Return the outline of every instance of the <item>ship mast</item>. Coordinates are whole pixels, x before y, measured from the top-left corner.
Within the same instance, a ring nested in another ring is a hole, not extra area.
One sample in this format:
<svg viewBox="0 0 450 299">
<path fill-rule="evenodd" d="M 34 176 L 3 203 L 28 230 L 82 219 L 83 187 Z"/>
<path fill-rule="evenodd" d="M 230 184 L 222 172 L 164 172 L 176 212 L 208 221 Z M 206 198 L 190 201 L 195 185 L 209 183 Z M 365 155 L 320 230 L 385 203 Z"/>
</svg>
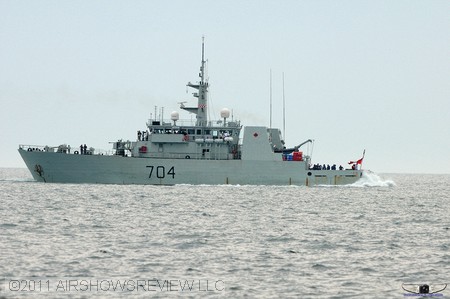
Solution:
<svg viewBox="0 0 450 299">
<path fill-rule="evenodd" d="M 202 57 L 200 70 L 199 74 L 200 80 L 197 84 L 188 83 L 187 86 L 198 90 L 198 92 L 193 93 L 194 97 L 198 97 L 198 102 L 197 107 L 184 107 L 184 105 L 181 105 L 180 108 L 190 112 L 196 114 L 196 126 L 206 126 L 208 121 L 207 116 L 207 105 L 208 83 L 205 79 L 205 66 L 206 62 L 204 58 L 204 37 L 202 37 Z"/>
</svg>

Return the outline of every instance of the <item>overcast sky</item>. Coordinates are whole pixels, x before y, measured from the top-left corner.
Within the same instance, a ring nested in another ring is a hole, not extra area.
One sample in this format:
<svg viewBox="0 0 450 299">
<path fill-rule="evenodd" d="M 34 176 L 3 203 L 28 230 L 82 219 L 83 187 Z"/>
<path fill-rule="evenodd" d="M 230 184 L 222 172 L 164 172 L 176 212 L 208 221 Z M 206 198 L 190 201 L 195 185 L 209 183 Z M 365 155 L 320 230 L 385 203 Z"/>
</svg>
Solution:
<svg viewBox="0 0 450 299">
<path fill-rule="evenodd" d="M 204 35 L 210 87 L 210 100 L 211 117 L 218 120 L 221 107 L 228 107 L 243 125 L 269 125 L 270 69 L 273 82 L 273 125 L 282 128 L 282 72 L 285 76 L 286 120 L 286 142 L 290 147 L 310 138 L 315 140 L 313 163 L 343 164 L 360 157 L 365 148 L 366 154 L 363 167 L 381 173 L 450 173 L 450 0 L 417 1 L 412 0 L 382 1 L 141 1 L 26 1 L 0 0 L 0 118 L 2 122 L 0 133 L 0 167 L 26 167 L 17 151 L 18 144 L 57 145 L 65 143 L 75 147 L 82 143 L 96 148 L 109 149 L 111 140 L 136 138 L 136 131 L 143 129 L 155 106 L 163 107 L 167 118 L 172 110 L 179 110 L 176 102 L 187 101 L 192 105 L 197 105 L 185 86 L 188 81 L 197 82 L 201 56 L 201 40 Z M 191 119 L 190 115 L 180 110 L 180 118 Z"/>
</svg>

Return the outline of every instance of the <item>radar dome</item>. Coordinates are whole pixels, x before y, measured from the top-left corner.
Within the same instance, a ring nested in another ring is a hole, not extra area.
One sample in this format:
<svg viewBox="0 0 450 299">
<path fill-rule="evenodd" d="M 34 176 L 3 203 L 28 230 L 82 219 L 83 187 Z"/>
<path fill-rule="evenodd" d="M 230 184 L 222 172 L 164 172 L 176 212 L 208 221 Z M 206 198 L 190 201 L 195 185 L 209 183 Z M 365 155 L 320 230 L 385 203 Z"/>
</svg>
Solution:
<svg viewBox="0 0 450 299">
<path fill-rule="evenodd" d="M 230 114 L 230 110 L 226 108 L 223 108 L 220 113 L 222 119 L 223 118 L 229 118 Z"/>
<path fill-rule="evenodd" d="M 173 111 L 171 114 L 171 119 L 172 121 L 176 121 L 179 120 L 179 113 L 177 111 Z"/>
</svg>

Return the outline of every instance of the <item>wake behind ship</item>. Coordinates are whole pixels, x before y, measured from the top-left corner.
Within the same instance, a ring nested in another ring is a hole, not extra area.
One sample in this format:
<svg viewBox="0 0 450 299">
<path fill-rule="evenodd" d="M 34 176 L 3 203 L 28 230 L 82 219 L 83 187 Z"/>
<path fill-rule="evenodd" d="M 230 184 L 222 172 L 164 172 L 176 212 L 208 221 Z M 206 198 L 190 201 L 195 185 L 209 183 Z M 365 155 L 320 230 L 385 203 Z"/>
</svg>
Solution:
<svg viewBox="0 0 450 299">
<path fill-rule="evenodd" d="M 240 122 L 230 118 L 230 112 L 227 108 L 221 110 L 221 120 L 212 121 L 207 118 L 209 85 L 205 77 L 204 43 L 202 43 L 202 58 L 199 76 L 200 80 L 196 83 L 190 82 L 186 85 L 194 90 L 193 96 L 197 98 L 197 107 L 186 107 L 182 102 L 179 108 L 196 115 L 195 123 L 179 120 L 179 112 L 171 112 L 171 120 L 165 120 L 155 114 L 147 123 L 147 130 L 138 131 L 136 141 L 125 141 L 121 139 L 113 143 L 113 152 L 103 153 L 83 145 L 75 148 L 65 145 L 53 146 L 19 145 L 19 152 L 35 180 L 41 182 L 68 183 L 133 184 L 165 185 L 188 184 L 291 185 L 339 185 L 355 183 L 363 174 L 360 168 L 362 159 L 352 163 L 352 170 L 341 167 L 311 164 L 311 155 L 300 150 L 302 146 L 314 142 L 309 139 L 292 148 L 286 148 L 280 130 L 263 126 L 242 126 Z"/>
</svg>

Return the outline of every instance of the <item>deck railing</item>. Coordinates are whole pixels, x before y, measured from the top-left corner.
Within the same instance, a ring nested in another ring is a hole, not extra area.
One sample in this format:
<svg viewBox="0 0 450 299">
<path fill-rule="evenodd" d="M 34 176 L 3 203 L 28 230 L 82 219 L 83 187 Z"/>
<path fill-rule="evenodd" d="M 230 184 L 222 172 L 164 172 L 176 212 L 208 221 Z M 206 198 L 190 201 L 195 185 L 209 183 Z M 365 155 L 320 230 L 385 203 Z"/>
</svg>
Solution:
<svg viewBox="0 0 450 299">
<path fill-rule="evenodd" d="M 76 154 L 80 154 L 81 152 L 79 147 L 72 147 L 69 145 L 50 146 L 34 145 L 30 145 L 20 144 L 19 149 L 27 151 L 31 151 L 48 152 L 53 153 Z M 115 151 L 111 150 L 107 151 L 108 150 L 97 149 L 91 148 L 87 148 L 86 150 L 86 154 L 89 155 L 113 155 Z"/>
</svg>

